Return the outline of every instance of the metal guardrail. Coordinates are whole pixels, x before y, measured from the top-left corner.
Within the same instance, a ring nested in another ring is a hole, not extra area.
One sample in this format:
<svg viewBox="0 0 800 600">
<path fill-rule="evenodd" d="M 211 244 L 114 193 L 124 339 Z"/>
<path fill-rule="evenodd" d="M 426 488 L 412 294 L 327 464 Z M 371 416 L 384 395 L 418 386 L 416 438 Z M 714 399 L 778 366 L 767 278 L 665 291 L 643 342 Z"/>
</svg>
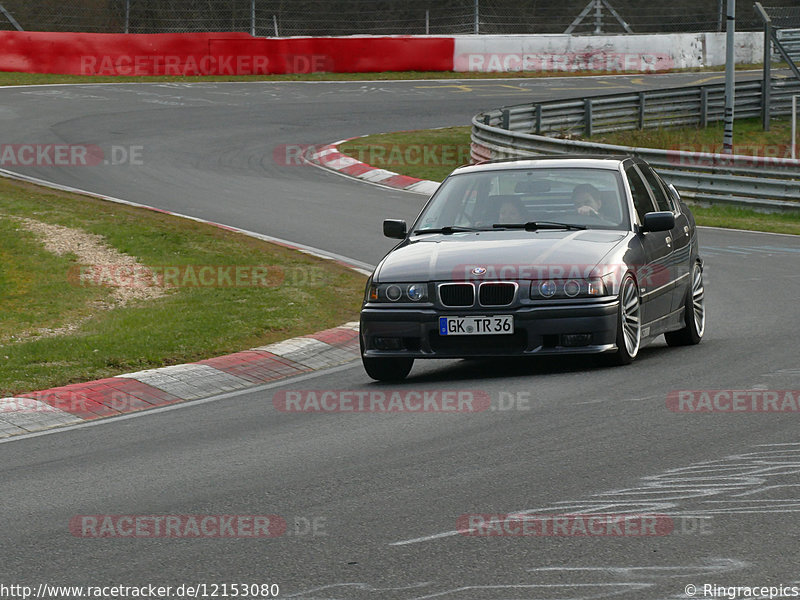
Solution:
<svg viewBox="0 0 800 600">
<path fill-rule="evenodd" d="M 723 119 L 724 85 L 716 84 L 627 94 L 617 94 L 577 100 L 553 101 L 505 107 L 478 114 L 472 119 L 471 152 L 473 161 L 552 154 L 631 154 L 641 157 L 652 165 L 689 200 L 707 203 L 746 206 L 769 211 L 800 210 L 800 161 L 781 157 L 762 157 L 689 151 L 679 148 L 669 150 L 621 146 L 568 139 L 577 133 L 582 135 L 632 129 L 696 124 L 700 126 Z M 740 118 L 761 116 L 762 82 L 741 82 L 736 85 L 735 117 Z M 773 82 L 771 114 L 789 114 L 791 110 L 791 95 L 800 93 L 800 81 Z M 561 137 L 548 137 L 544 133 L 556 134 Z"/>
<path fill-rule="evenodd" d="M 777 38 L 790 58 L 796 63 L 800 63 L 800 29 L 779 29 L 776 33 Z M 773 53 L 774 61 L 780 60 L 780 55 L 777 51 Z"/>
</svg>

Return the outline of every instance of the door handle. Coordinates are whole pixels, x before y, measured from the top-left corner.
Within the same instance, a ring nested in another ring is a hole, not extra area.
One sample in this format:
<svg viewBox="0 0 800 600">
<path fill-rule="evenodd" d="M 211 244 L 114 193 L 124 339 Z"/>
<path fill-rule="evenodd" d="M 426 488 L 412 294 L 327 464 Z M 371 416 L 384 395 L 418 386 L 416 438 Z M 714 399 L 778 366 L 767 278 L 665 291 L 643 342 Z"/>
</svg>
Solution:
<svg viewBox="0 0 800 600">
<path fill-rule="evenodd" d="M 667 236 L 665 242 L 666 240 L 666 245 L 669 247 L 671 247 L 672 240 L 671 237 Z"/>
</svg>

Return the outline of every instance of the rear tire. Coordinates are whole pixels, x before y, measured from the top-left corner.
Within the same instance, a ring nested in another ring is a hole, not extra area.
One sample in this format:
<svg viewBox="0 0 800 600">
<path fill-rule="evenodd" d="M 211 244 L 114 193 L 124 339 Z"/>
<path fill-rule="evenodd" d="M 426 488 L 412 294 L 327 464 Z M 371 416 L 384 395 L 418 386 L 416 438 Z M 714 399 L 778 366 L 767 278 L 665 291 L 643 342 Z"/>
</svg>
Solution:
<svg viewBox="0 0 800 600">
<path fill-rule="evenodd" d="M 702 269 L 699 263 L 695 263 L 692 269 L 691 278 L 691 285 L 687 291 L 684 306 L 684 327 L 679 330 L 665 333 L 665 338 L 668 345 L 673 347 L 678 346 L 694 345 L 699 343 L 703 336 L 705 328 L 705 316 L 704 287 Z"/>
<path fill-rule="evenodd" d="M 617 348 L 616 352 L 608 356 L 609 364 L 617 366 L 630 364 L 637 357 L 641 343 L 641 303 L 639 298 L 637 285 L 632 275 L 629 273 L 624 276 L 620 290 L 616 342 Z"/>
</svg>

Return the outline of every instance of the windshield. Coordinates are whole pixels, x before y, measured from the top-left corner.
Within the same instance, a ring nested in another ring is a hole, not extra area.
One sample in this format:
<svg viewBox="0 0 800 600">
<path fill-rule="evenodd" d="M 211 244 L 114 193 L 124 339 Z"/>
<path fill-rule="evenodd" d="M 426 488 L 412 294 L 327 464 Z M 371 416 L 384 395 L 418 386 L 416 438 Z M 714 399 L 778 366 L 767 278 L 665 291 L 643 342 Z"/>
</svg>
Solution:
<svg viewBox="0 0 800 600">
<path fill-rule="evenodd" d="M 454 175 L 445 181 L 426 207 L 413 228 L 414 231 L 447 228 L 503 229 L 497 225 L 537 222 L 560 223 L 596 229 L 629 229 L 629 218 L 620 176 L 616 170 L 584 168 L 540 168 L 495 170 Z"/>
</svg>

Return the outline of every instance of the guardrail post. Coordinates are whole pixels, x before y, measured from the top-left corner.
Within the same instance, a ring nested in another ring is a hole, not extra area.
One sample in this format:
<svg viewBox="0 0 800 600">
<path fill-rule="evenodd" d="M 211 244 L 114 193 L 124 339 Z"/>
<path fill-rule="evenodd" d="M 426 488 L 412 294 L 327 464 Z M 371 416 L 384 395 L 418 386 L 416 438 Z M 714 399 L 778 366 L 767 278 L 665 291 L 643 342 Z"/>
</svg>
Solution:
<svg viewBox="0 0 800 600">
<path fill-rule="evenodd" d="M 503 109 L 502 112 L 502 123 L 501 127 L 504 129 L 508 130 L 509 129 L 510 121 L 510 111 L 507 109 Z"/>
<path fill-rule="evenodd" d="M 584 119 L 584 137 L 588 138 L 592 136 L 592 99 L 587 97 L 584 101 L 585 110 Z"/>
<path fill-rule="evenodd" d="M 700 123 L 700 127 L 704 128 L 707 127 L 708 121 L 708 101 L 709 93 L 707 88 L 705 86 L 701 87 L 700 108 L 700 113 L 699 117 Z"/>
<path fill-rule="evenodd" d="M 542 112 L 542 105 L 538 103 L 535 107 L 535 132 L 537 135 L 541 134 Z"/>
<path fill-rule="evenodd" d="M 489 126 L 491 123 L 490 124 L 491 119 L 489 114 L 484 114 L 483 117 L 483 121 L 485 125 Z"/>
<path fill-rule="evenodd" d="M 638 126 L 639 131 L 640 130 L 644 129 L 646 101 L 645 92 L 639 92 L 638 96 L 639 98 Z"/>
</svg>

